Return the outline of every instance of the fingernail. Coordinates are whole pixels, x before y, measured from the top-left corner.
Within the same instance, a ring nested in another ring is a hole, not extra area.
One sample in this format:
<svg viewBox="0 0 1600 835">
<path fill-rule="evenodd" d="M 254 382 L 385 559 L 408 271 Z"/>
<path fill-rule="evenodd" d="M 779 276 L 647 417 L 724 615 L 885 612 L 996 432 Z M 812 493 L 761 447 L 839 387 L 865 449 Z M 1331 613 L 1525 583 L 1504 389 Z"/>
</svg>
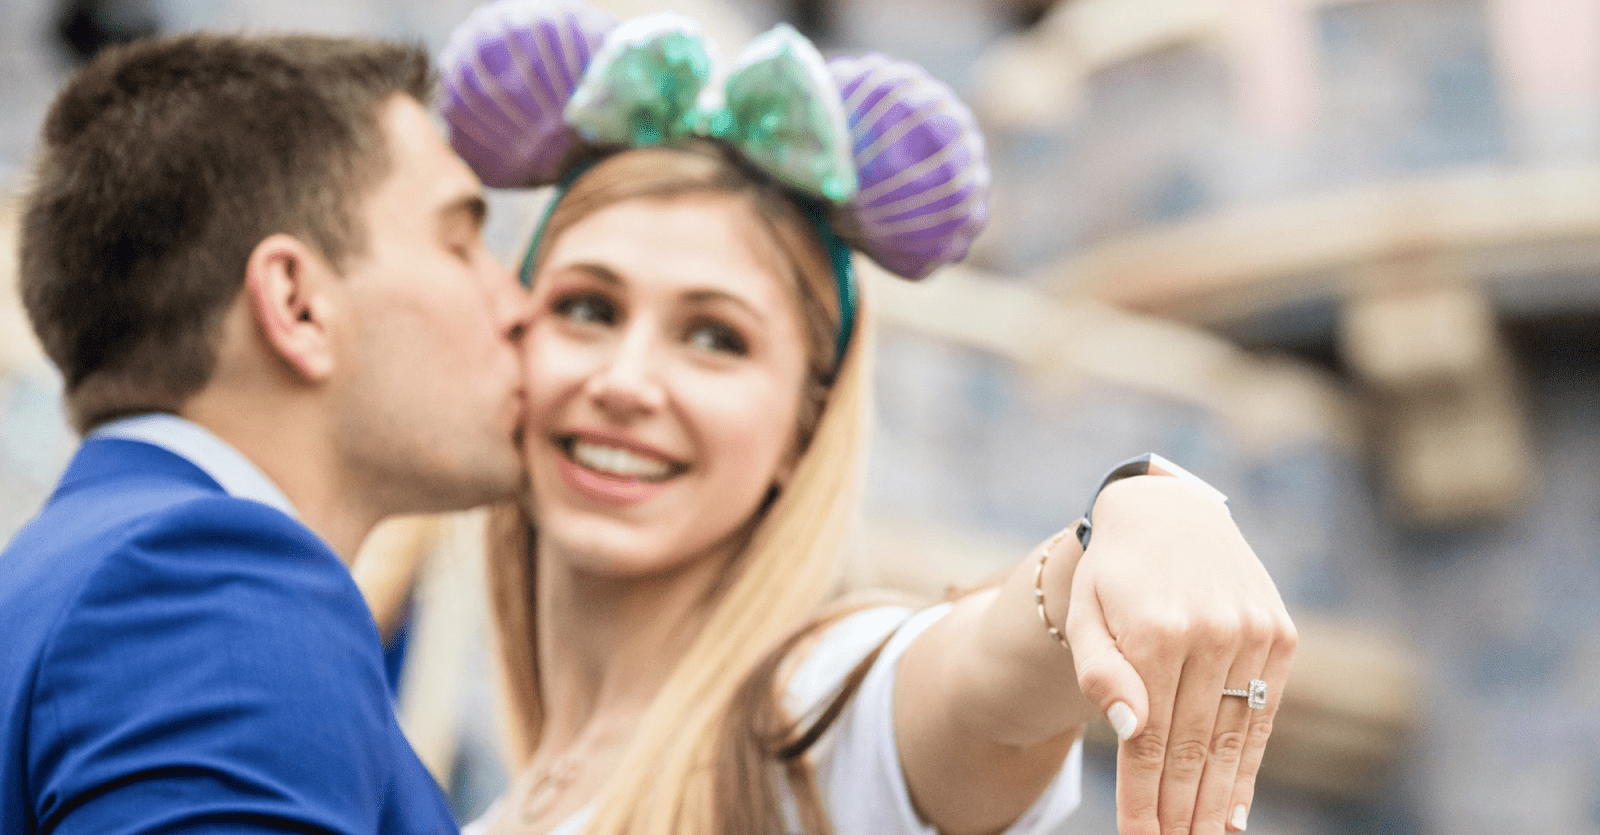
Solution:
<svg viewBox="0 0 1600 835">
<path fill-rule="evenodd" d="M 1126 740 L 1132 736 L 1137 726 L 1137 718 L 1129 706 L 1120 701 L 1113 704 L 1108 710 L 1106 716 L 1108 721 L 1120 740 Z"/>
<path fill-rule="evenodd" d="M 1235 832 L 1242 832 L 1246 830 L 1247 826 L 1247 810 L 1245 805 L 1240 804 L 1235 806 L 1231 820 L 1231 825 Z"/>
</svg>

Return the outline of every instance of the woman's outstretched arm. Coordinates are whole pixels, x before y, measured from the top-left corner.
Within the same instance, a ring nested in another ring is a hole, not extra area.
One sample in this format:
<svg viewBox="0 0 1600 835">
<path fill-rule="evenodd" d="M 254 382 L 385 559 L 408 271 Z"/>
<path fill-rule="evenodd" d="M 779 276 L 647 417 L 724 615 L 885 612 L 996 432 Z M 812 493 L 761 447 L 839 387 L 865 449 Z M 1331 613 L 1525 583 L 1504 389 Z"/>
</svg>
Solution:
<svg viewBox="0 0 1600 835">
<path fill-rule="evenodd" d="M 1085 554 L 1073 536 L 1056 537 L 1040 581 L 1049 622 L 1061 628 L 1070 650 L 1049 635 L 1037 612 L 1035 585 L 1042 545 L 1012 572 L 1004 586 L 965 598 L 914 642 L 900 663 L 895 689 L 896 735 L 911 794 L 921 814 L 944 835 L 999 832 L 1024 812 L 1050 781 L 1084 725 L 1093 715 L 1105 716 L 1119 732 L 1117 810 L 1122 835 L 1180 832 L 1208 835 L 1237 830 L 1251 803 L 1256 774 L 1293 655 L 1296 633 L 1275 587 L 1221 503 L 1177 478 L 1143 475 L 1112 483 L 1094 505 L 1094 535 Z M 1254 678 L 1268 682 L 1266 707 L 1252 710 L 1245 699 L 1222 695 L 1223 688 L 1246 689 Z"/>
</svg>

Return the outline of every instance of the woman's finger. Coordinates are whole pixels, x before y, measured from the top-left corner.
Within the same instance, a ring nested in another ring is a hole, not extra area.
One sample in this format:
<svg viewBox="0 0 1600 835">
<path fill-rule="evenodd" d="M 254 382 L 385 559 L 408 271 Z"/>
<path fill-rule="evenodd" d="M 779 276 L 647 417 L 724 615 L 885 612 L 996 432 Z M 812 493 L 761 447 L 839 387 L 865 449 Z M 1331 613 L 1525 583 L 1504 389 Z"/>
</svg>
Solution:
<svg viewBox="0 0 1600 835">
<path fill-rule="evenodd" d="M 1152 629 L 1153 640 L 1148 639 L 1127 651 L 1128 659 L 1144 682 L 1148 700 L 1148 715 L 1141 729 L 1118 746 L 1116 789 L 1119 831 L 1123 835 L 1155 835 L 1161 831 L 1160 810 L 1162 786 L 1174 724 L 1174 703 L 1182 673 L 1186 649 L 1176 632 Z"/>
<path fill-rule="evenodd" d="M 1267 704 L 1264 710 L 1250 710 L 1247 719 L 1245 742 L 1235 777 L 1228 816 L 1228 832 L 1244 832 L 1252 805 L 1255 782 L 1289 675 L 1297 642 L 1297 633 L 1286 612 L 1280 614 L 1276 624 L 1271 648 L 1260 677 L 1267 685 Z"/>
<path fill-rule="evenodd" d="M 1098 709 L 1121 741 L 1128 739 L 1144 725 L 1150 708 L 1145 682 L 1119 649 L 1107 626 L 1105 615 L 1095 594 L 1079 594 L 1079 587 L 1075 584 L 1065 632 L 1072 651 L 1079 686 L 1086 699 Z"/>
<path fill-rule="evenodd" d="M 1224 696 L 1219 688 L 1215 694 L 1214 723 L 1208 751 L 1208 760 L 1193 807 L 1192 832 L 1196 835 L 1218 835 L 1226 831 L 1240 831 L 1231 825 L 1234 814 L 1237 781 L 1251 722 L 1260 711 L 1251 709 L 1247 698 Z M 1272 646 L 1271 630 L 1264 625 L 1246 624 L 1241 635 L 1240 648 L 1225 679 L 1225 688 L 1248 692 L 1251 681 L 1262 677 Z"/>
<path fill-rule="evenodd" d="M 1238 631 L 1227 624 L 1200 621 L 1191 626 L 1189 637 L 1191 644 L 1174 699 L 1173 724 L 1167 744 L 1160 789 L 1159 816 L 1162 832 L 1187 832 L 1194 820 L 1200 784 L 1209 764 L 1210 752 L 1217 716 L 1217 703 L 1237 653 Z"/>
</svg>

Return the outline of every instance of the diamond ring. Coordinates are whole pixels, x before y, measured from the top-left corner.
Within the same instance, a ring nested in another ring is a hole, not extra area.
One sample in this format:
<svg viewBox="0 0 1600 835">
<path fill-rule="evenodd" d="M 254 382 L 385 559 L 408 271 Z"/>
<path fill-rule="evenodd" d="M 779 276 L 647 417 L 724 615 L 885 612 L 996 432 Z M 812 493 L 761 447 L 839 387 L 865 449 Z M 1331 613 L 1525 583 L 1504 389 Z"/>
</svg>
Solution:
<svg viewBox="0 0 1600 835">
<path fill-rule="evenodd" d="M 1222 692 L 1224 696 L 1233 696 L 1245 698 L 1250 709 L 1257 710 L 1265 709 L 1267 701 L 1267 683 L 1260 679 L 1254 679 L 1250 681 L 1248 689 L 1224 689 Z"/>
</svg>

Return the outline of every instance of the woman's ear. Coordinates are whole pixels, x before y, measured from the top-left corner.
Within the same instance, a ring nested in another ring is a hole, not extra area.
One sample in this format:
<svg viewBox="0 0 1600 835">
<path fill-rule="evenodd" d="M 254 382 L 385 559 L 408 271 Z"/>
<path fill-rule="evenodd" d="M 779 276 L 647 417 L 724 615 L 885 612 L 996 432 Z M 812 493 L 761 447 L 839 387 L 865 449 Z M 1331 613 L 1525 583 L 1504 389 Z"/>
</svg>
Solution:
<svg viewBox="0 0 1600 835">
<path fill-rule="evenodd" d="M 786 488 L 793 477 L 798 466 L 799 452 L 792 447 L 779 462 L 773 477 L 772 489 L 774 493 Z"/>
<path fill-rule="evenodd" d="M 332 335 L 329 329 L 330 317 L 334 307 L 330 294 L 339 278 L 336 272 L 321 254 L 297 238 L 286 234 L 274 234 L 262 240 L 252 252 L 246 266 L 244 289 L 252 316 L 269 348 L 293 371 L 308 382 L 324 380 L 332 373 L 335 361 Z"/>
<path fill-rule="evenodd" d="M 762 499 L 760 509 L 763 513 L 770 508 L 793 479 L 798 463 L 798 455 L 792 448 L 779 463 L 774 473 L 772 481 Z"/>
</svg>

